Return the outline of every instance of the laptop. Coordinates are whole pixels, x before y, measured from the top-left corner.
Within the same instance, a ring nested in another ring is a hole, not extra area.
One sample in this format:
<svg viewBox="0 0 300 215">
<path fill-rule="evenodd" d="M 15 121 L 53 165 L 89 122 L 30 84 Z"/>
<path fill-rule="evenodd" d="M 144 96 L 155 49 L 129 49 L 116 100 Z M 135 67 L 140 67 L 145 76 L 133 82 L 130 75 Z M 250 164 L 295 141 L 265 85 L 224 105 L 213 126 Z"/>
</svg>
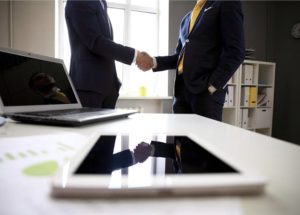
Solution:
<svg viewBox="0 0 300 215">
<path fill-rule="evenodd" d="M 116 109 L 103 109 L 82 107 L 81 103 L 74 87 L 65 67 L 64 62 L 60 59 L 53 58 L 15 50 L 12 49 L 0 48 L 0 115 L 5 116 L 17 121 L 28 123 L 57 125 L 70 126 L 77 126 L 119 118 L 127 117 L 131 114 L 138 112 L 134 110 Z"/>
</svg>

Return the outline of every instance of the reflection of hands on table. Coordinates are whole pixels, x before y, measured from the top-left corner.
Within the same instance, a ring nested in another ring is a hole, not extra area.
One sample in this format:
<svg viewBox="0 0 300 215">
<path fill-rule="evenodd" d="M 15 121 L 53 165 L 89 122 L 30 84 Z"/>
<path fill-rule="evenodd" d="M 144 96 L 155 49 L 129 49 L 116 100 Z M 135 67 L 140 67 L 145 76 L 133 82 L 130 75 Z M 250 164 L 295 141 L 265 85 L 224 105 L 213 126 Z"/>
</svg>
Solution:
<svg viewBox="0 0 300 215">
<path fill-rule="evenodd" d="M 143 142 L 142 142 L 138 144 L 134 150 L 134 154 L 135 160 L 136 162 L 143 163 L 151 154 L 152 148 L 150 144 Z"/>
</svg>

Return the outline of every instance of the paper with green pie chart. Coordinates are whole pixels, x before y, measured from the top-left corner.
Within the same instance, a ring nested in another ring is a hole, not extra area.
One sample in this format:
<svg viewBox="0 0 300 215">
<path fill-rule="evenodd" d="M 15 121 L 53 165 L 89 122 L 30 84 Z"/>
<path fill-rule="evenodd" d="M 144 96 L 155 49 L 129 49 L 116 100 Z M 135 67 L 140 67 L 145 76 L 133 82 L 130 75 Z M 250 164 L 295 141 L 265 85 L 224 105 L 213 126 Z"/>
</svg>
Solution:
<svg viewBox="0 0 300 215">
<path fill-rule="evenodd" d="M 24 169 L 23 170 L 24 175 L 31 176 L 50 176 L 54 174 L 57 171 L 58 167 L 59 167 L 57 162 L 53 160 L 48 160 L 50 161 L 44 161 L 36 164 L 30 165 L 32 166 L 27 167 Z"/>
<path fill-rule="evenodd" d="M 72 133 L 67 136 L 69 137 L 56 135 L 44 135 L 28 138 L 0 138 L 0 177 L 9 174 L 15 177 L 19 176 L 32 177 L 45 177 L 54 175 L 61 165 L 62 165 L 71 158 L 83 147 L 86 142 L 86 137 L 81 135 Z"/>
</svg>

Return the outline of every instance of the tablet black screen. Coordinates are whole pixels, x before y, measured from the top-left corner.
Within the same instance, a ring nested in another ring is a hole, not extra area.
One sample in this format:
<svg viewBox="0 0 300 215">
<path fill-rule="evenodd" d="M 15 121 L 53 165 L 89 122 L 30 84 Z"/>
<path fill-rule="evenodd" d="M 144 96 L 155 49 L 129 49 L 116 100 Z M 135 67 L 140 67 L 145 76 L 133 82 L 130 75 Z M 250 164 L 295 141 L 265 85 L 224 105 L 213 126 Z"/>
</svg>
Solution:
<svg viewBox="0 0 300 215">
<path fill-rule="evenodd" d="M 95 144 L 75 172 L 75 174 L 102 174 L 125 175 L 137 178 L 153 175 L 180 174 L 197 174 L 220 173 L 237 173 L 239 172 L 186 136 L 168 136 L 164 135 L 139 137 L 139 135 L 133 135 L 129 136 L 123 135 L 117 135 L 115 136 L 100 136 Z"/>
</svg>

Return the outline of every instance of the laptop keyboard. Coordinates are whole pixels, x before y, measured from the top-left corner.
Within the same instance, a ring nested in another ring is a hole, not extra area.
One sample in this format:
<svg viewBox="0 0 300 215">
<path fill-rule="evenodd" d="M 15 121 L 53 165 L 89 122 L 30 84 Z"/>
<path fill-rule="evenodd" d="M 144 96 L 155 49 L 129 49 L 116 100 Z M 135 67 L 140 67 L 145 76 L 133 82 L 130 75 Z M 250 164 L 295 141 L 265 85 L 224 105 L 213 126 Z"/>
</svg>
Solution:
<svg viewBox="0 0 300 215">
<path fill-rule="evenodd" d="M 25 113 L 28 114 L 38 116 L 54 116 L 71 115 L 79 115 L 81 116 L 85 114 L 88 115 L 92 115 L 90 114 L 94 113 L 97 115 L 108 114 L 113 112 L 115 110 L 111 110 L 96 108 L 91 108 L 83 107 L 85 108 L 77 109 L 62 110 L 46 111 L 30 113 Z"/>
</svg>

